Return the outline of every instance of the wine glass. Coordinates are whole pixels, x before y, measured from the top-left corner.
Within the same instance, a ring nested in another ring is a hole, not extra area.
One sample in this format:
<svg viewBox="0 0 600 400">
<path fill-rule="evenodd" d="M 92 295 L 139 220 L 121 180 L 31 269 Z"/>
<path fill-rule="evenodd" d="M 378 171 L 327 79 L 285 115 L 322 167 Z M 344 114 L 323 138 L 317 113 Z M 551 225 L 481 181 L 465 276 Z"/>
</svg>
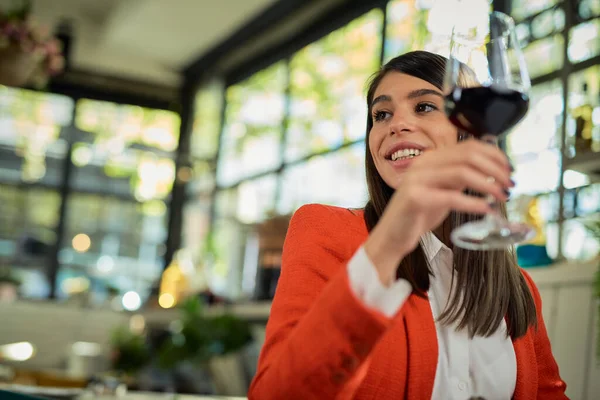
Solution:
<svg viewBox="0 0 600 400">
<path fill-rule="evenodd" d="M 470 20 L 471 25 L 455 26 L 453 30 L 444 85 L 446 112 L 451 122 L 461 131 L 466 132 L 481 140 L 497 145 L 499 137 L 508 133 L 527 113 L 529 102 L 530 81 L 523 55 L 518 43 L 512 18 L 502 12 L 491 12 L 478 22 Z M 473 250 L 499 249 L 531 239 L 536 232 L 526 224 L 510 222 L 499 213 L 498 203 L 490 194 L 487 198 L 493 210 L 481 220 L 464 224 L 454 229 L 450 238 L 456 246 Z"/>
</svg>

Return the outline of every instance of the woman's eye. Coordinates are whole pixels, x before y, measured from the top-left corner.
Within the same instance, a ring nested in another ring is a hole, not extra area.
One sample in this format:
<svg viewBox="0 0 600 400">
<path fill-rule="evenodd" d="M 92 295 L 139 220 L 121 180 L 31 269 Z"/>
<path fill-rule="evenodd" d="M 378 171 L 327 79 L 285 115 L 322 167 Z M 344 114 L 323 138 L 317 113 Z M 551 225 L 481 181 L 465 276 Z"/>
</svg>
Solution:
<svg viewBox="0 0 600 400">
<path fill-rule="evenodd" d="M 438 109 L 436 106 L 430 103 L 419 103 L 416 107 L 416 112 L 421 113 L 425 113 L 433 111 Z"/>
<path fill-rule="evenodd" d="M 389 112 L 385 111 L 378 111 L 374 113 L 374 120 L 377 121 L 382 121 L 387 118 L 390 114 Z"/>
</svg>

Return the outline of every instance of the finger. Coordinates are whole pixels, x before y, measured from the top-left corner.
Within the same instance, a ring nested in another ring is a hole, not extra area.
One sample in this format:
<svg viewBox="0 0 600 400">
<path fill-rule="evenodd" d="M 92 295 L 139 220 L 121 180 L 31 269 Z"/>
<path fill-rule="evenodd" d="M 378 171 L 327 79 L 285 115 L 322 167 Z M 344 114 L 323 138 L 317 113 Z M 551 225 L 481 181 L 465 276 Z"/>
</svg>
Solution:
<svg viewBox="0 0 600 400">
<path fill-rule="evenodd" d="M 439 202 L 439 206 L 442 207 L 448 208 L 455 211 L 471 214 L 486 214 L 492 212 L 492 210 L 489 204 L 485 199 L 478 197 L 467 195 L 461 192 L 450 190 L 438 190 L 433 192 L 437 202 Z"/>
<path fill-rule="evenodd" d="M 461 144 L 423 154 L 416 159 L 411 167 L 414 170 L 442 170 L 454 165 L 463 165 L 467 164 L 479 170 L 487 176 L 490 176 L 507 187 L 515 186 L 510 179 L 510 164 L 507 157 L 497 148 L 471 139 L 469 143 Z"/>
<path fill-rule="evenodd" d="M 477 192 L 484 194 L 490 194 L 500 201 L 504 201 L 508 200 L 508 192 L 503 184 L 497 181 L 493 177 L 474 168 L 468 165 L 461 165 L 447 167 L 443 169 L 422 171 L 411 176 L 413 186 L 422 185 L 432 188 L 451 190 L 461 192 L 468 188 Z"/>
</svg>

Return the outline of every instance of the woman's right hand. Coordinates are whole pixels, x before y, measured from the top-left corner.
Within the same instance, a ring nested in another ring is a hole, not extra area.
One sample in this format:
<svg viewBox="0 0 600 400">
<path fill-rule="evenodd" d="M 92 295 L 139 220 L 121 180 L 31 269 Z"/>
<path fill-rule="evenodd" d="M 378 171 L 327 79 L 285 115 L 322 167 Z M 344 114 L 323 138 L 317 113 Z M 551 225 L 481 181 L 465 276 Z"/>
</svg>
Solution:
<svg viewBox="0 0 600 400">
<path fill-rule="evenodd" d="M 515 186 L 510 179 L 510 164 L 504 153 L 497 147 L 481 141 L 471 139 L 459 142 L 454 146 L 427 152 L 416 158 L 400 177 L 395 191 L 378 223 L 373 229 L 364 245 L 365 251 L 377 269 L 380 279 L 384 285 L 390 285 L 395 279 L 397 266 L 402 259 L 418 245 L 420 237 L 428 231 L 436 229 L 447 217 L 451 211 L 475 214 L 485 214 L 492 211 L 485 198 L 464 194 L 467 188 L 483 194 L 490 194 L 502 202 L 507 200 L 506 189 Z"/>
</svg>

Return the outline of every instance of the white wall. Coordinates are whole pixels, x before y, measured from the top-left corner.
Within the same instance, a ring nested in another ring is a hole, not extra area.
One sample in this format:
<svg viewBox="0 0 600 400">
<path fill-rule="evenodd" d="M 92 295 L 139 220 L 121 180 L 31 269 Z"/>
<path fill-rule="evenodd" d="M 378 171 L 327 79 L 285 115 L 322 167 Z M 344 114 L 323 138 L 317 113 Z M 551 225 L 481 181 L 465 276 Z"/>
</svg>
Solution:
<svg viewBox="0 0 600 400">
<path fill-rule="evenodd" d="M 571 400 L 600 400 L 600 359 L 596 359 L 596 340 L 598 321 L 598 315 L 600 304 L 593 291 L 593 279 L 598 267 L 598 261 L 583 264 L 560 265 L 553 267 L 528 270 L 539 288 L 543 304 L 543 313 L 554 356 L 559 366 L 561 375 L 567 384 L 567 394 Z"/>
</svg>

